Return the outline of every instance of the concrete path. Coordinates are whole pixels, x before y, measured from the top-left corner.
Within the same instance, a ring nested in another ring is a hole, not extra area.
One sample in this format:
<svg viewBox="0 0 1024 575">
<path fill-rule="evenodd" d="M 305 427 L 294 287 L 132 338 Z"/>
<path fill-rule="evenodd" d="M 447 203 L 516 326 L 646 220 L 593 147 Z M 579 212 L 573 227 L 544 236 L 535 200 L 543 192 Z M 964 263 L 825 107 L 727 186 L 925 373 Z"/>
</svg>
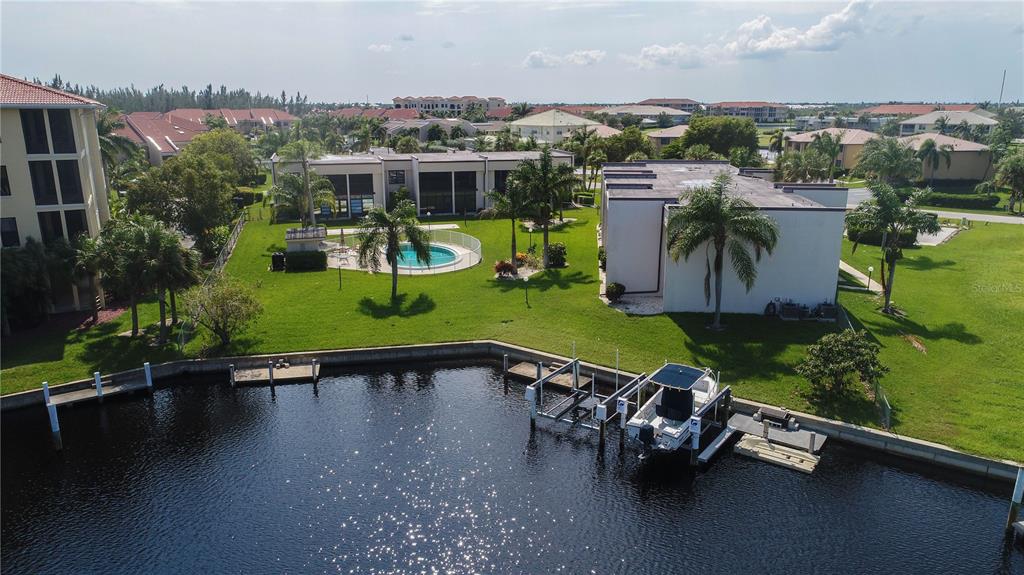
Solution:
<svg viewBox="0 0 1024 575">
<path fill-rule="evenodd" d="M 965 218 L 972 221 L 980 221 L 985 222 L 1024 225 L 1024 216 L 985 214 L 960 212 L 946 211 L 924 208 L 924 210 L 936 214 L 940 217 L 954 219 L 960 219 Z"/>
<path fill-rule="evenodd" d="M 939 232 L 935 234 L 918 233 L 917 242 L 919 246 L 936 246 L 943 243 L 959 232 L 959 228 L 955 227 L 944 227 L 946 226 L 940 228 Z"/>
<path fill-rule="evenodd" d="M 851 265 L 841 260 L 839 266 L 841 271 L 843 271 L 852 276 L 864 285 L 868 285 L 871 292 L 878 293 L 882 293 L 883 290 L 881 285 L 877 280 L 877 278 L 872 278 L 869 286 L 869 280 L 868 276 L 858 270 Z"/>
</svg>

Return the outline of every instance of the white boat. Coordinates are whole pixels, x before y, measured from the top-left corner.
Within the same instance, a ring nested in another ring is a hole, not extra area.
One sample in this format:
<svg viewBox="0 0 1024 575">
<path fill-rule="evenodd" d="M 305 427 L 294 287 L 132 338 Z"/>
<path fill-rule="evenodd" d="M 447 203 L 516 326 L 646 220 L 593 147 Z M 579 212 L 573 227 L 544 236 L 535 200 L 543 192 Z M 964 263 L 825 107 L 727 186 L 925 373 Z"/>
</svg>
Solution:
<svg viewBox="0 0 1024 575">
<path fill-rule="evenodd" d="M 627 423 L 627 432 L 630 439 L 640 443 L 643 448 L 642 458 L 654 453 L 671 453 L 683 448 L 690 448 L 691 426 L 698 426 L 696 432 L 700 434 L 701 419 L 691 416 L 718 393 L 718 381 L 714 373 L 708 368 L 701 369 L 685 365 L 668 363 L 649 376 L 647 382 L 656 385 L 658 389 Z"/>
</svg>

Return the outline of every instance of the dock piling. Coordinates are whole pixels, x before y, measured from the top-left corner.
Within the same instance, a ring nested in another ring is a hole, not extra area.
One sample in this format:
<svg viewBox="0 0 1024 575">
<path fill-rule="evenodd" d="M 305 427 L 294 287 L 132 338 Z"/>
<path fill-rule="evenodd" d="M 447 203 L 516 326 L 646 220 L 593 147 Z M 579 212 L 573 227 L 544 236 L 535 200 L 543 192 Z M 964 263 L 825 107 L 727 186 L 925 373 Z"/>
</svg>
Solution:
<svg viewBox="0 0 1024 575">
<path fill-rule="evenodd" d="M 101 372 L 97 371 L 94 374 L 94 379 L 96 390 L 96 394 L 100 401 L 102 401 L 103 395 L 101 376 Z"/>
<path fill-rule="evenodd" d="M 268 360 L 268 378 L 270 387 L 273 389 L 274 381 L 273 376 L 274 368 L 274 364 L 273 360 Z"/>
<path fill-rule="evenodd" d="M 509 368 L 509 356 L 507 353 L 503 354 L 503 373 L 508 374 Z"/>
<path fill-rule="evenodd" d="M 311 363 L 312 367 L 312 375 L 314 384 L 316 384 L 318 380 L 318 373 L 317 369 L 318 363 L 316 359 L 314 358 Z"/>
<path fill-rule="evenodd" d="M 815 432 L 811 431 L 809 435 L 809 443 L 808 452 L 812 454 L 814 453 L 814 451 L 816 436 Z"/>
<path fill-rule="evenodd" d="M 43 382 L 42 385 L 45 405 L 47 409 L 51 430 L 51 434 L 56 451 L 62 450 L 62 440 L 56 406 L 51 403 L 48 382 Z"/>
<path fill-rule="evenodd" d="M 153 382 L 152 375 L 151 366 L 149 362 L 145 362 L 143 366 L 144 370 L 147 389 L 151 395 L 153 392 Z"/>
<path fill-rule="evenodd" d="M 233 388 L 236 386 L 235 371 L 235 364 L 229 364 L 229 382 L 231 387 Z"/>
<path fill-rule="evenodd" d="M 1011 500 L 1010 508 L 1006 525 L 1006 529 L 1010 530 L 1016 521 L 1022 505 L 1024 497 L 1024 467 L 1019 467 L 1017 470 L 1016 480 Z"/>
<path fill-rule="evenodd" d="M 599 450 L 603 451 L 605 447 L 605 441 L 606 421 L 602 419 L 599 424 Z"/>
</svg>

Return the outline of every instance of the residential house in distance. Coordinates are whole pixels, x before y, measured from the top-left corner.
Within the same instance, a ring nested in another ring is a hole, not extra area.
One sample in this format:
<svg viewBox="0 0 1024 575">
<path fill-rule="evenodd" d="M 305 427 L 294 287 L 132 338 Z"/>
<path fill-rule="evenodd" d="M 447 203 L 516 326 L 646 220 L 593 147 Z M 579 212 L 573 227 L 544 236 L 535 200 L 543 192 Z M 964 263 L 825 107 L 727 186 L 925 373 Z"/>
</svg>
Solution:
<svg viewBox="0 0 1024 575">
<path fill-rule="evenodd" d="M 447 97 L 431 96 L 423 97 L 399 97 L 393 98 L 394 108 L 403 109 L 413 109 L 423 113 L 434 113 L 443 112 L 461 114 L 473 105 L 477 106 L 486 111 L 507 106 L 505 99 L 498 97 L 456 96 Z"/>
<path fill-rule="evenodd" d="M 646 126 L 652 126 L 657 125 L 658 120 L 662 115 L 667 116 L 674 125 L 683 124 L 687 123 L 691 114 L 687 112 L 665 107 L 646 105 L 638 105 L 633 104 L 629 105 L 614 106 L 598 109 L 596 113 L 619 117 L 630 115 L 642 118 L 642 123 Z"/>
<path fill-rule="evenodd" d="M 964 122 L 977 129 L 979 126 L 983 134 L 999 123 L 994 119 L 974 112 L 964 111 L 937 110 L 929 113 L 911 118 L 900 122 L 900 134 L 904 136 L 914 134 L 938 131 L 936 124 L 941 118 L 945 118 L 950 129 L 954 128 Z"/>
<path fill-rule="evenodd" d="M 628 293 L 660 296 L 665 312 L 706 312 L 714 310 L 715 300 L 706 301 L 703 281 L 707 265 L 702 248 L 689 258 L 676 261 L 666 253 L 665 224 L 672 211 L 678 207 L 681 194 L 697 186 L 705 186 L 721 173 L 731 174 L 733 183 L 728 193 L 743 197 L 778 223 L 780 232 L 778 244 L 771 255 L 763 254 L 757 266 L 757 280 L 749 293 L 736 276 L 727 253 L 724 265 L 722 311 L 728 313 L 762 314 L 770 302 L 792 302 L 813 308 L 819 304 L 835 302 L 847 196 L 847 189 L 830 184 L 795 185 L 775 184 L 759 178 L 741 175 L 739 170 L 725 162 L 661 161 L 604 164 L 601 209 L 602 243 L 606 251 L 606 281 L 622 284 Z"/>
<path fill-rule="evenodd" d="M 855 167 L 865 144 L 872 139 L 880 137 L 876 134 L 865 130 L 842 128 L 827 128 L 823 129 L 791 135 L 785 142 L 785 151 L 805 151 L 819 135 L 827 133 L 840 140 L 840 154 L 836 161 L 836 166 L 847 170 Z"/>
<path fill-rule="evenodd" d="M 933 176 L 931 165 L 927 164 L 922 166 L 922 178 L 927 181 L 931 180 L 953 182 L 980 182 L 986 180 L 992 176 L 994 171 L 992 152 L 988 146 L 978 143 L 936 133 L 922 133 L 900 138 L 900 141 L 912 147 L 915 151 L 919 149 L 922 143 L 929 139 L 933 140 L 939 147 L 948 146 L 952 149 L 950 155 L 950 163 L 948 167 L 942 159 Z"/>
<path fill-rule="evenodd" d="M 466 120 L 458 118 L 430 118 L 428 119 L 390 120 L 383 125 L 389 136 L 393 136 L 400 133 L 415 131 L 417 139 L 421 142 L 427 142 L 430 129 L 436 125 L 441 127 L 446 134 L 451 134 L 452 128 L 460 127 L 467 136 L 474 136 L 478 130 L 475 125 Z"/>
<path fill-rule="evenodd" d="M 534 137 L 538 142 L 555 145 L 569 137 L 573 131 L 585 127 L 594 129 L 601 123 L 571 114 L 558 109 L 550 109 L 543 112 L 524 117 L 508 124 L 513 132 L 524 138 Z"/>
<path fill-rule="evenodd" d="M 843 128 L 865 130 L 875 132 L 879 131 L 884 124 L 892 118 L 888 116 L 880 116 L 862 115 L 857 117 L 849 116 L 844 117 L 826 116 L 820 118 L 817 116 L 799 116 L 794 119 L 794 129 L 800 132 L 817 130 L 834 127 L 838 119 Z"/>
<path fill-rule="evenodd" d="M 363 117 L 372 118 L 378 118 L 385 121 L 394 120 L 410 120 L 420 118 L 421 113 L 414 109 L 376 108 L 348 107 L 327 112 L 329 116 L 347 118 Z"/>
<path fill-rule="evenodd" d="M 404 186 L 422 214 L 451 214 L 474 213 L 486 206 L 485 192 L 492 189 L 504 191 L 509 173 L 525 160 L 537 160 L 541 153 L 536 151 L 518 151 L 514 152 L 462 152 L 401 154 L 384 152 L 367 154 L 329 155 L 310 162 L 311 169 L 329 180 L 334 185 L 336 202 L 333 211 L 339 218 L 360 217 L 375 206 L 391 206 L 394 194 Z M 280 172 L 298 173 L 301 169 L 297 163 L 284 161 L 276 156 L 272 158 L 272 172 L 275 179 Z M 572 165 L 573 157 L 571 153 L 553 149 L 552 154 L 555 163 Z"/>
<path fill-rule="evenodd" d="M 863 109 L 857 112 L 858 116 L 862 115 L 885 116 L 916 116 L 926 114 L 930 112 L 938 110 L 955 111 L 972 111 L 977 107 L 973 104 L 956 104 L 902 103 L 887 103 Z"/>
<path fill-rule="evenodd" d="M 651 98 L 635 103 L 638 105 L 645 105 L 665 107 L 687 112 L 691 114 L 702 109 L 701 104 L 695 100 L 684 98 Z"/>
<path fill-rule="evenodd" d="M 149 112 L 135 112 L 121 116 L 125 126 L 116 132 L 134 142 L 146 151 L 147 158 L 152 165 L 161 165 L 165 159 L 176 155 L 198 135 L 206 132 L 210 129 L 204 124 L 174 116 L 169 113 Z"/>
<path fill-rule="evenodd" d="M 729 116 L 751 118 L 757 123 L 776 123 L 785 121 L 789 108 L 782 104 L 760 101 L 736 101 L 734 102 L 720 102 L 706 105 L 707 113 L 713 116 Z"/>
<path fill-rule="evenodd" d="M 265 108 L 233 109 L 224 108 L 216 109 L 180 108 L 168 112 L 169 115 L 203 125 L 207 116 L 223 117 L 229 127 L 241 133 L 246 134 L 259 130 L 267 131 L 274 127 L 287 130 L 298 118 L 282 110 Z"/>
<path fill-rule="evenodd" d="M 668 145 L 683 135 L 689 127 L 686 125 L 678 125 L 667 128 L 652 131 L 645 133 L 651 141 L 656 151 L 660 153 L 663 147 Z"/>
<path fill-rule="evenodd" d="M 2 184 L 0 188 L 0 237 L 3 247 L 23 247 L 29 238 L 46 243 L 59 237 L 73 242 L 80 235 L 96 236 L 110 216 L 95 116 L 104 106 L 99 102 L 6 75 L 0 75 L 0 149 Z M 54 286 L 54 311 L 92 309 L 94 297 L 102 296 L 100 285 L 82 278 L 68 285 Z"/>
</svg>

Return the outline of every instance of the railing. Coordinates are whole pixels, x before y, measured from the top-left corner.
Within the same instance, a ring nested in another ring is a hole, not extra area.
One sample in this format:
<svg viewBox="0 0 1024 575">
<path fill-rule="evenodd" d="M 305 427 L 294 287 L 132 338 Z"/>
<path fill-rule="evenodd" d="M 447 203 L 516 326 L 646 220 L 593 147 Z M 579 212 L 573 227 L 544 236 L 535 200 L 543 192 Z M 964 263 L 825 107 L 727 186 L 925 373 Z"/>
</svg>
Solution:
<svg viewBox="0 0 1024 575">
<path fill-rule="evenodd" d="M 214 261 L 211 268 L 202 282 L 202 286 L 208 284 L 216 275 L 220 273 L 227 262 L 234 248 L 247 220 L 248 211 L 243 209 L 238 220 L 235 224 L 225 244 Z M 185 343 L 188 341 L 188 334 L 194 330 L 196 322 L 196 318 L 190 316 L 185 318 L 178 335 L 178 344 L 179 352 L 183 352 Z"/>
<path fill-rule="evenodd" d="M 286 241 L 291 240 L 320 239 L 326 239 L 327 229 L 323 227 L 307 227 L 303 228 L 290 228 L 286 230 L 285 237 Z"/>
</svg>

